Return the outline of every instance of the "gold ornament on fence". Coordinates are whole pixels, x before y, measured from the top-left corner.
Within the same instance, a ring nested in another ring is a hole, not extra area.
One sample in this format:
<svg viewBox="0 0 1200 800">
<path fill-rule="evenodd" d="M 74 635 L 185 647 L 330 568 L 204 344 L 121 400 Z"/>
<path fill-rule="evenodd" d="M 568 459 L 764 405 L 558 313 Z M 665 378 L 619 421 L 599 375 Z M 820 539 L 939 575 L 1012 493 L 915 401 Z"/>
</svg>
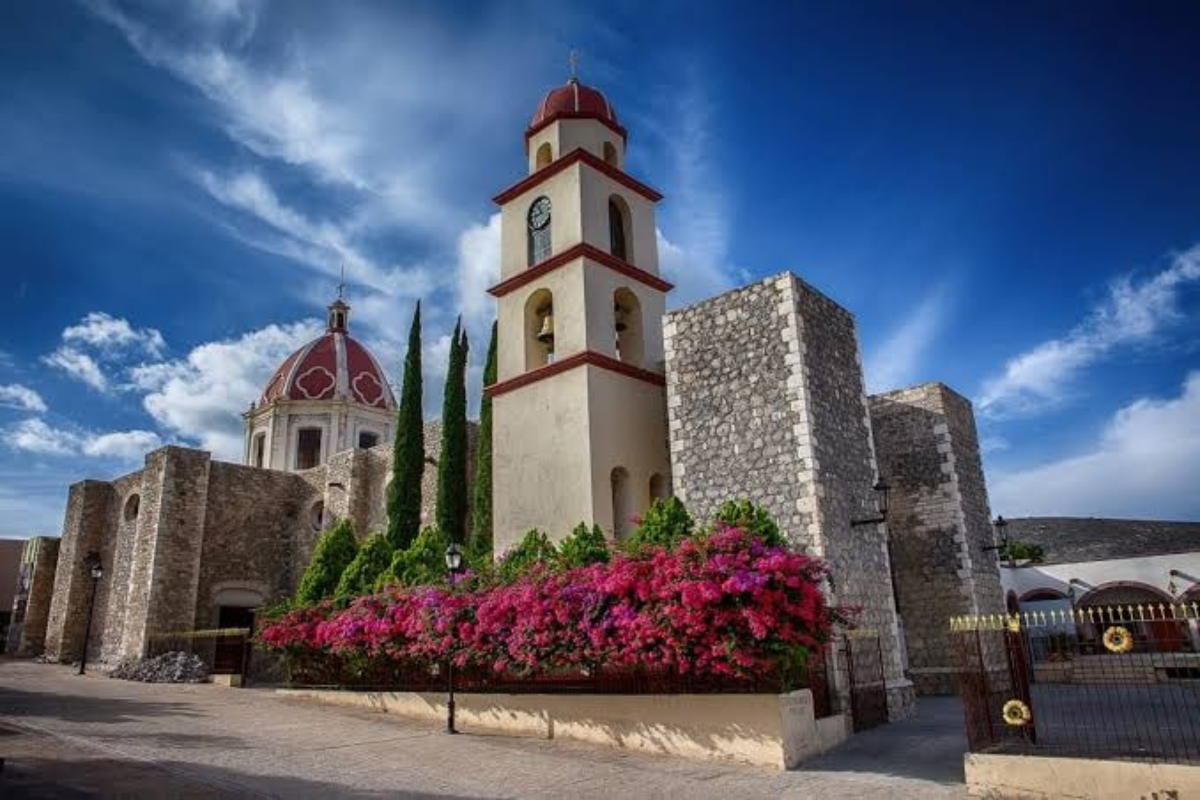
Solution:
<svg viewBox="0 0 1200 800">
<path fill-rule="evenodd" d="M 1031 712 L 1029 706 L 1019 699 L 1011 699 L 1005 703 L 1002 709 L 1002 715 L 1005 723 L 1010 726 L 1019 727 L 1028 724 L 1032 718 Z"/>
<path fill-rule="evenodd" d="M 1114 626 L 1107 628 L 1103 636 L 1103 643 L 1107 650 L 1113 653 L 1128 653 L 1133 647 L 1133 639 L 1128 629 L 1122 626 Z"/>
</svg>

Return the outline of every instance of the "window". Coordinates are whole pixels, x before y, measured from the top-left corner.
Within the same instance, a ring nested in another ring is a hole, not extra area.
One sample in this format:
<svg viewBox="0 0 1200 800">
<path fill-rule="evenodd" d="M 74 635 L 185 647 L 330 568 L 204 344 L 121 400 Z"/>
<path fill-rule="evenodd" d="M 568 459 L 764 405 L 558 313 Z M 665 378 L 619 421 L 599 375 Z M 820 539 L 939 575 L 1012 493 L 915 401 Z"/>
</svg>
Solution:
<svg viewBox="0 0 1200 800">
<path fill-rule="evenodd" d="M 124 521 L 131 522 L 137 519 L 140 508 L 140 495 L 135 493 L 129 496 L 125 503 L 123 511 Z"/>
<path fill-rule="evenodd" d="M 617 357 L 623 362 L 636 366 L 642 366 L 644 352 L 642 318 L 639 299 L 630 289 L 622 287 L 615 292 L 613 296 L 615 348 Z"/>
<path fill-rule="evenodd" d="M 252 447 L 252 457 L 251 464 L 256 467 L 261 468 L 264 466 L 265 454 L 265 432 L 261 432 L 254 436 Z"/>
<path fill-rule="evenodd" d="M 629 206 L 621 196 L 614 195 L 609 198 L 608 207 L 610 242 L 610 252 L 613 256 L 630 263 L 634 261 L 631 245 L 631 219 Z"/>
<path fill-rule="evenodd" d="M 553 159 L 552 147 L 549 142 L 545 142 L 537 149 L 536 160 L 536 165 L 535 169 L 539 170 L 550 164 Z"/>
<path fill-rule="evenodd" d="M 315 467 L 320 464 L 321 454 L 322 432 L 320 428 L 304 428 L 299 430 L 297 440 L 296 469 L 303 470 Z"/>
<path fill-rule="evenodd" d="M 551 221 L 551 202 L 548 197 L 542 196 L 534 200 L 527 215 L 528 235 L 528 265 L 533 266 L 549 258 L 552 254 Z"/>
<path fill-rule="evenodd" d="M 379 442 L 379 436 L 377 433 L 368 431 L 360 431 L 358 438 L 358 449 L 369 449 L 375 447 Z"/>
<path fill-rule="evenodd" d="M 324 525 L 324 502 L 320 500 L 312 505 L 309 513 L 310 523 L 314 531 L 319 531 L 323 529 Z"/>
<path fill-rule="evenodd" d="M 531 294 L 525 306 L 526 350 L 526 370 L 531 370 L 553 362 L 554 358 L 556 335 L 552 293 L 546 289 L 539 289 Z"/>
<path fill-rule="evenodd" d="M 612 470 L 610 478 L 611 483 L 612 501 L 613 532 L 616 539 L 620 542 L 629 536 L 632 512 L 628 471 L 621 467 L 617 467 Z"/>
<path fill-rule="evenodd" d="M 618 152 L 616 148 L 611 142 L 605 141 L 603 147 L 603 160 L 608 164 L 614 167 L 619 167 L 618 158 Z"/>
</svg>

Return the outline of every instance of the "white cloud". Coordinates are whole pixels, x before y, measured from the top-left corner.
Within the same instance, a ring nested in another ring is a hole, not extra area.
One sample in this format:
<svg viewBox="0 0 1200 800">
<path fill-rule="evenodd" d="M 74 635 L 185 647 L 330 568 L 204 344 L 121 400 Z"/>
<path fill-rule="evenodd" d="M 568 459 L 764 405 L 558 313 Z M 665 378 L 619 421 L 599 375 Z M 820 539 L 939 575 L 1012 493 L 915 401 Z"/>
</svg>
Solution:
<svg viewBox="0 0 1200 800">
<path fill-rule="evenodd" d="M 140 349 L 152 356 L 160 355 L 165 348 L 165 342 L 160 332 L 152 328 L 134 329 L 126 319 L 114 317 L 104 312 L 90 312 L 78 324 L 65 328 L 62 333 L 62 340 L 69 345 L 80 345 L 89 346 L 108 352 L 131 348 Z"/>
<path fill-rule="evenodd" d="M 499 280 L 501 214 L 495 213 L 489 219 L 486 225 L 473 224 L 460 235 L 458 244 L 457 285 L 458 304 L 468 332 L 479 340 L 486 336 L 496 315 L 495 301 L 486 291 Z M 486 340 L 481 345 L 486 348 Z"/>
<path fill-rule="evenodd" d="M 160 447 L 161 441 L 155 432 L 136 430 L 98 434 L 86 431 L 75 431 L 52 427 L 39 418 L 31 418 L 4 429 L 0 435 L 6 445 L 10 448 L 40 455 L 57 456 L 87 456 L 125 461 L 140 460 L 147 451 Z"/>
<path fill-rule="evenodd" d="M 1200 519 L 1200 495 L 1196 490 L 1196 475 L 1200 473 L 1200 372 L 1191 372 L 1179 396 L 1166 399 L 1142 398 L 1120 409 L 1107 423 L 1097 444 L 1086 452 L 1028 469 L 994 473 L 990 482 L 993 507 L 1008 516 L 1047 515 L 1137 517 L 1153 519 Z"/>
<path fill-rule="evenodd" d="M 8 385 L 0 385 L 0 407 L 15 408 L 21 410 L 41 413 L 47 410 L 45 402 L 37 392 L 20 384 L 12 384 Z"/>
<path fill-rule="evenodd" d="M 71 377 L 84 383 L 100 392 L 106 392 L 108 388 L 108 379 L 98 363 L 89 355 L 71 347 L 61 346 L 52 353 L 42 358 L 43 362 L 48 365 L 64 372 Z"/>
<path fill-rule="evenodd" d="M 1002 374 L 985 382 L 977 404 L 985 415 L 998 416 L 1033 412 L 1061 401 L 1078 373 L 1121 348 L 1152 342 L 1169 324 L 1180 320 L 1179 297 L 1185 285 L 1200 279 L 1200 245 L 1173 258 L 1168 268 L 1141 282 L 1125 276 L 1111 284 L 1105 301 L 1093 310 L 1087 318 L 1064 337 L 1044 342 L 1008 361 Z"/>
<path fill-rule="evenodd" d="M 146 411 L 165 429 L 197 444 L 221 459 L 239 461 L 242 455 L 243 423 L 240 416 L 260 395 L 272 372 L 296 349 L 321 333 L 322 328 L 315 319 L 286 325 L 271 325 L 233 339 L 205 343 L 192 349 L 185 359 L 141 366 L 131 372 L 132 383 L 148 392 L 143 402 Z"/>
<path fill-rule="evenodd" d="M 903 387 L 917 382 L 925 353 L 944 321 L 947 302 L 944 287 L 938 287 L 928 294 L 890 335 L 867 356 L 865 369 L 868 392 L 875 393 Z"/>
</svg>

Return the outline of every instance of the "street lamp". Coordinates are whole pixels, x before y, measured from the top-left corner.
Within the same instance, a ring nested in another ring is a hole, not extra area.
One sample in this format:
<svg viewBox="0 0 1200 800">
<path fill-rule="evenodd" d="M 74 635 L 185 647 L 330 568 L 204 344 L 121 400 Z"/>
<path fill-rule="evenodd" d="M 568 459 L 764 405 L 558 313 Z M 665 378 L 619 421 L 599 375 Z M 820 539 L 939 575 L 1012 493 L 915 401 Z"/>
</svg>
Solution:
<svg viewBox="0 0 1200 800">
<path fill-rule="evenodd" d="M 445 551 L 445 561 L 449 576 L 449 582 L 453 587 L 454 581 L 454 576 L 463 571 L 463 552 L 461 546 L 455 542 L 451 541 Z M 448 660 L 447 668 L 448 686 L 448 703 L 447 734 L 456 734 L 455 721 L 455 711 L 453 666 L 453 655 Z M 454 636 L 454 628 L 452 624 L 451 629 L 451 635 Z"/>
<path fill-rule="evenodd" d="M 85 564 L 88 568 L 93 582 L 90 597 L 88 614 L 78 674 L 81 675 L 85 674 L 88 645 L 93 617 L 98 583 L 103 574 L 103 570 L 100 559 L 99 554 L 95 552 L 90 552 L 85 560 Z"/>
<path fill-rule="evenodd" d="M 877 516 L 869 518 L 854 520 L 850 523 L 851 527 L 856 527 L 866 525 L 876 525 L 885 522 L 887 518 L 889 503 L 888 499 L 889 493 L 891 487 L 880 477 L 872 487 L 876 497 Z"/>
<path fill-rule="evenodd" d="M 983 550 L 988 551 L 993 550 L 999 552 L 999 558 L 1006 558 L 1008 562 L 1007 566 L 1011 568 L 1015 565 L 1009 547 L 1009 541 L 1007 531 L 1008 521 L 1001 515 L 999 515 L 992 523 L 995 531 L 994 542 L 998 539 L 999 543 L 984 547 Z"/>
</svg>

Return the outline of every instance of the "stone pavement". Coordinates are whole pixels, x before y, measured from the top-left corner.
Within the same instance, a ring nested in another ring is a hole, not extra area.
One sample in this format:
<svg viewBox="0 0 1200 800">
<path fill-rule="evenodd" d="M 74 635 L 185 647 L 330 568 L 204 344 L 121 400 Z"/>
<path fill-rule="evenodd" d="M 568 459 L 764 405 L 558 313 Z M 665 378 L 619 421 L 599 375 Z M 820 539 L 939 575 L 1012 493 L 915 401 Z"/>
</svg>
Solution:
<svg viewBox="0 0 1200 800">
<path fill-rule="evenodd" d="M 812 797 L 965 798 L 962 778 L 963 744 L 958 706 L 953 700 L 923 701 L 918 717 L 862 734 L 794 772 L 694 763 L 572 743 L 469 733 L 452 738 L 436 728 L 387 715 L 278 698 L 268 690 L 235 690 L 209 685 L 146 685 L 108 679 L 100 675 L 77 676 L 66 667 L 0 659 L 0 756 L 6 760 L 0 778 L 0 797 L 162 796 L 285 797 L 389 796 L 394 797 L 680 797 L 697 798 Z"/>
</svg>

